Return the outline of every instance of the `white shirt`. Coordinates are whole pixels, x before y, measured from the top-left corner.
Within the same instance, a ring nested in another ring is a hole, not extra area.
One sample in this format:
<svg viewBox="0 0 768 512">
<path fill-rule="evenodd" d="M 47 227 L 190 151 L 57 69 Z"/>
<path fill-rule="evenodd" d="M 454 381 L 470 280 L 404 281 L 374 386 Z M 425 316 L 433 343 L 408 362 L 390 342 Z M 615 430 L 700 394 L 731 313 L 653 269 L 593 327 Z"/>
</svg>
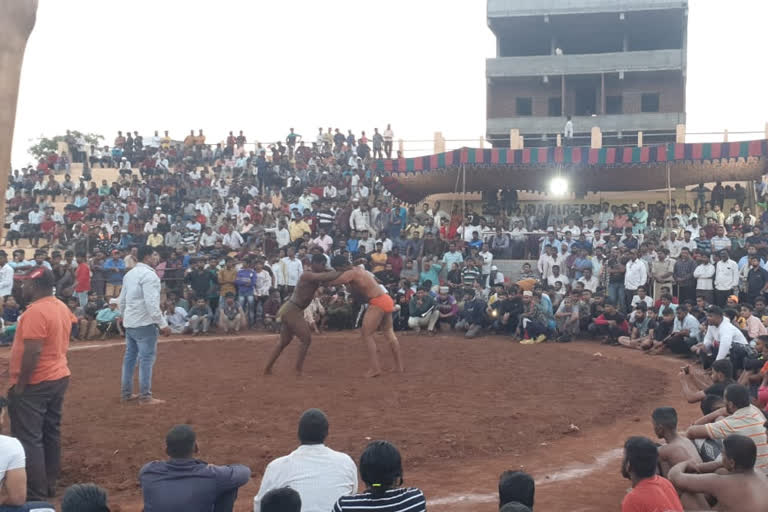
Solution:
<svg viewBox="0 0 768 512">
<path fill-rule="evenodd" d="M 276 239 L 279 248 L 287 246 L 290 242 L 290 233 L 288 229 L 283 228 L 276 231 Z"/>
<path fill-rule="evenodd" d="M 323 236 L 319 236 L 312 240 L 312 244 L 313 243 L 321 247 L 326 254 L 329 251 L 333 243 L 333 239 L 327 234 Z"/>
<path fill-rule="evenodd" d="M 167 323 L 160 307 L 160 296 L 161 284 L 158 276 L 152 267 L 140 262 L 132 269 L 125 274 L 119 298 L 119 308 L 122 314 L 124 328 L 142 327 L 156 324 L 161 328 L 167 327 Z"/>
<path fill-rule="evenodd" d="M 12 294 L 12 292 L 14 281 L 14 269 L 10 264 L 6 263 L 0 270 L 0 297 L 4 297 Z"/>
<path fill-rule="evenodd" d="M 384 141 L 388 141 L 390 142 L 393 140 L 394 134 L 392 130 L 390 129 L 385 129 L 382 134 L 383 136 Z"/>
<path fill-rule="evenodd" d="M 234 250 L 238 250 L 242 245 L 244 241 L 242 237 L 238 232 L 233 230 L 227 233 L 223 236 L 222 243 L 226 246 Z"/>
<path fill-rule="evenodd" d="M 593 276 L 588 280 L 584 277 L 579 278 L 577 282 L 580 282 L 584 284 L 584 288 L 591 291 L 591 292 L 595 293 L 599 284 L 599 279 L 595 275 L 591 275 Z"/>
<path fill-rule="evenodd" d="M 572 138 L 573 136 L 573 124 L 572 120 L 568 120 L 565 125 L 564 130 L 564 137 L 567 138 Z"/>
<path fill-rule="evenodd" d="M 682 249 L 684 245 L 684 242 L 678 239 L 674 240 L 676 241 L 668 240 L 665 243 L 666 248 L 669 250 L 669 256 L 674 259 L 677 259 L 680 255 Z"/>
<path fill-rule="evenodd" d="M 282 258 L 280 264 L 283 275 L 283 281 L 286 286 L 295 286 L 297 283 L 300 276 L 303 271 L 303 265 L 301 261 L 295 258 L 292 259 L 286 256 L 287 257 Z"/>
<path fill-rule="evenodd" d="M 610 211 L 601 211 L 598 217 L 599 221 L 599 226 L 601 231 L 605 231 L 608 227 L 609 223 L 612 223 L 614 219 L 614 213 Z"/>
<path fill-rule="evenodd" d="M 570 281 L 568 277 L 561 273 L 557 276 L 550 274 L 547 278 L 547 282 L 549 286 L 554 286 L 556 282 L 561 282 L 563 289 L 564 289 L 569 285 Z"/>
<path fill-rule="evenodd" d="M 392 251 L 393 243 L 389 238 L 384 238 L 386 239 L 378 239 L 377 238 L 376 243 L 382 242 L 382 249 L 384 253 L 389 253 Z"/>
<path fill-rule="evenodd" d="M 630 290 L 635 290 L 640 286 L 645 286 L 647 282 L 647 270 L 646 263 L 639 259 L 634 260 L 636 261 L 629 260 L 626 265 L 625 278 L 625 289 Z"/>
<path fill-rule="evenodd" d="M 211 232 L 210 234 L 203 232 L 200 237 L 200 247 L 213 247 L 218 240 L 219 236 L 216 232 Z"/>
<path fill-rule="evenodd" d="M 350 228 L 357 231 L 365 231 L 370 230 L 370 217 L 367 211 L 364 212 L 358 208 L 358 209 L 353 210 L 350 216 Z"/>
<path fill-rule="evenodd" d="M 718 261 L 715 266 L 715 275 L 714 284 L 715 290 L 724 291 L 729 291 L 735 289 L 739 284 L 739 277 L 738 264 L 734 261 L 729 259 L 727 262 Z"/>
<path fill-rule="evenodd" d="M 479 252 L 478 254 L 483 260 L 481 267 L 481 273 L 484 275 L 488 275 L 490 274 L 493 258 L 493 254 L 490 252 Z"/>
<path fill-rule="evenodd" d="M 715 273 L 715 266 L 711 263 L 699 264 L 694 270 L 693 275 L 697 279 L 696 290 L 713 290 L 713 282 L 712 278 Z"/>
<path fill-rule="evenodd" d="M 330 512 L 337 500 L 342 496 L 355 493 L 358 489 L 357 468 L 350 456 L 321 445 L 302 445 L 288 455 L 271 461 L 266 468 L 258 494 L 254 498 L 254 512 L 260 512 L 261 499 L 269 491 L 277 488 L 290 487 L 300 493 L 302 505 L 301 512 Z"/>
<path fill-rule="evenodd" d="M 733 343 L 748 344 L 746 338 L 740 330 L 730 322 L 728 318 L 724 316 L 720 325 L 716 326 L 710 325 L 707 330 L 703 343 L 706 348 L 711 350 L 715 342 L 719 342 L 719 348 L 716 356 L 716 360 L 720 360 L 729 356 L 730 350 Z"/>
<path fill-rule="evenodd" d="M 15 438 L 3 435 L 0 435 L 0 485 L 4 482 L 6 471 L 25 468 L 25 463 L 26 459 L 24 449 L 20 442 Z M 332 506 L 327 509 L 331 510 Z"/>
<path fill-rule="evenodd" d="M 269 291 L 272 287 L 272 279 L 270 274 L 267 270 L 263 270 L 259 272 L 255 272 L 256 276 L 255 295 L 261 297 L 269 295 Z"/>
<path fill-rule="evenodd" d="M 323 190 L 323 197 L 332 199 L 337 197 L 337 190 L 335 186 L 331 185 L 327 186 L 325 186 Z"/>
<path fill-rule="evenodd" d="M 31 210 L 28 215 L 28 222 L 31 224 L 40 224 L 44 219 L 45 213 L 41 211 L 39 211 Z"/>
</svg>

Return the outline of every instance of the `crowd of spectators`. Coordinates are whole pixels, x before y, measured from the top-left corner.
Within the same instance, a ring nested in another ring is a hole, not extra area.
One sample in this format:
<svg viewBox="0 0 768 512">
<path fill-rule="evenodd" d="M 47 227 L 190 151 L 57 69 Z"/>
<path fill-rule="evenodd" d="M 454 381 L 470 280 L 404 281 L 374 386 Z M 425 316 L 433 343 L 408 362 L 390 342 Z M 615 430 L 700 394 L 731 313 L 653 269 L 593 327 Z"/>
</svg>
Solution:
<svg viewBox="0 0 768 512">
<path fill-rule="evenodd" d="M 485 194 L 481 212 L 438 203 L 404 206 L 382 186 L 373 159 L 392 156 L 392 128 L 368 137 L 321 129 L 310 144 L 291 129 L 283 142 L 250 150 L 245 135 L 231 132 L 225 143 L 208 145 L 201 129 L 177 143 L 167 136 L 119 133 L 113 145 L 75 156 L 76 163 L 88 159 L 93 168 L 81 180 L 72 179 L 67 154 L 41 160 L 36 169 L 15 170 L 6 197 L 10 219 L 4 245 L 12 247 L 12 257 L 0 250 L 0 294 L 3 298 L 3 340 L 9 341 L 24 304 L 13 279 L 40 265 L 54 271 L 57 296 L 68 304 L 77 319 L 72 337 L 82 339 L 123 333 L 117 301 L 125 273 L 136 265 L 137 246 L 154 246 L 162 259 L 155 269 L 163 284 L 163 313 L 172 332 L 193 334 L 279 328 L 278 309 L 291 293 L 311 254 L 341 255 L 371 271 L 395 300 L 394 322 L 397 329 L 430 333 L 457 331 L 470 338 L 493 333 L 524 345 L 586 337 L 654 354 L 673 353 L 692 360 L 679 373 L 683 392 L 691 403 L 700 403 L 704 417 L 683 436 L 676 436 L 676 411 L 660 410 L 652 419 L 657 434 L 669 443 L 659 448 L 645 438 L 631 438 L 625 447 L 624 473 L 634 482 L 624 510 L 638 510 L 644 496 L 653 496 L 670 510 L 678 510 L 675 498 L 728 502 L 739 479 L 725 487 L 714 475 L 716 470 L 745 476 L 743 485 L 765 485 L 760 473 L 768 470 L 768 447 L 764 425 L 768 399 L 768 310 L 768 212 L 756 218 L 747 206 L 744 187 L 727 190 L 718 182 L 710 192 L 699 185 L 695 204 L 657 203 L 579 205 L 519 204 L 513 190 Z M 359 462 L 367 493 L 339 498 L 358 489 L 335 484 L 306 493 L 284 490 L 295 463 L 275 461 L 255 502 L 264 510 L 291 510 L 266 504 L 306 503 L 315 492 L 339 511 L 358 509 L 381 500 L 404 500 L 425 508 L 421 491 L 401 487 L 402 469 L 396 447 L 382 442 L 370 445 Z M 355 328 L 362 308 L 344 288 L 321 287 L 305 315 L 314 330 Z M 156 472 L 217 472 L 194 459 L 194 432 L 181 426 L 169 434 L 169 462 L 141 470 L 146 498 L 177 504 L 172 492 L 147 493 Z M 245 467 L 227 469 L 233 483 L 216 497 L 232 501 Z M 290 457 L 311 459 L 321 442 L 303 443 Z M 500 504 L 507 510 L 533 509 L 533 482 L 528 500 Z M 337 457 L 351 483 L 354 463 L 323 448 L 324 456 Z M 116 180 L 93 178 L 104 168 L 119 168 Z M 676 444 L 689 458 L 669 454 L 665 446 Z M 501 479 L 520 483 L 519 473 Z M 27 258 L 25 239 L 35 251 Z M 734 200 L 724 212 L 726 196 Z M 661 461 L 662 477 L 654 470 Z"/>
</svg>

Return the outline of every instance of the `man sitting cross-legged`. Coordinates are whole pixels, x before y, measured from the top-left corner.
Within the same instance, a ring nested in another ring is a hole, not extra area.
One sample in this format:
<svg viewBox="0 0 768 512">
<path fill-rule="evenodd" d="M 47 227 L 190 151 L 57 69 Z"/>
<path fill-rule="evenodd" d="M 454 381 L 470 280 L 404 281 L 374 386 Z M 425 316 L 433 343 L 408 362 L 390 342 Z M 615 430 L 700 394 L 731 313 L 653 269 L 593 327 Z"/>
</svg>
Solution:
<svg viewBox="0 0 768 512">
<path fill-rule="evenodd" d="M 768 478 L 760 471 L 756 471 L 757 448 L 755 442 L 748 437 L 740 435 L 730 435 L 724 439 L 722 457 L 723 465 L 729 474 L 697 474 L 698 466 L 692 461 L 680 462 L 669 470 L 669 477 L 679 492 L 687 493 L 703 493 L 717 498 L 718 510 L 745 512 L 768 512 Z"/>
<path fill-rule="evenodd" d="M 634 312 L 634 319 L 629 323 L 631 331 L 630 336 L 620 336 L 617 341 L 622 345 L 628 348 L 641 349 L 646 350 L 651 347 L 654 337 L 654 331 L 656 327 L 656 322 L 648 316 L 648 311 L 647 304 L 643 302 L 639 302 Z"/>
<path fill-rule="evenodd" d="M 701 464 L 702 460 L 696 447 L 692 441 L 677 432 L 678 419 L 676 409 L 669 407 L 661 407 L 654 410 L 652 414 L 652 422 L 656 436 L 665 440 L 666 444 L 659 446 L 658 450 L 660 474 L 667 478 L 669 469 L 678 463 L 690 461 Z M 701 494 L 689 493 L 680 493 L 680 500 L 686 510 L 708 510 L 708 504 L 705 497 Z"/>
</svg>

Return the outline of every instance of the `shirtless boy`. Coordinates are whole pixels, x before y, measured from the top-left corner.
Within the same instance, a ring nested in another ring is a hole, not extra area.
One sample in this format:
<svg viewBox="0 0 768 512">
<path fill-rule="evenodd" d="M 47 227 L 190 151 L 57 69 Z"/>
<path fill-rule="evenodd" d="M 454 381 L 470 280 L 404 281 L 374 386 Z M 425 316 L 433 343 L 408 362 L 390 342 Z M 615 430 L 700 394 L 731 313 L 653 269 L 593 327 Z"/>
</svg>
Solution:
<svg viewBox="0 0 768 512">
<path fill-rule="evenodd" d="M 380 375 L 381 371 L 374 334 L 377 329 L 381 328 L 388 341 L 396 366 L 397 371 L 404 372 L 399 343 L 394 331 L 392 313 L 394 309 L 394 302 L 382 286 L 377 283 L 373 275 L 362 267 L 354 266 L 343 256 L 339 255 L 333 258 L 332 265 L 334 269 L 342 271 L 341 276 L 332 281 L 330 285 L 348 284 L 351 292 L 358 300 L 367 302 L 369 306 L 366 311 L 362 323 L 361 334 L 367 348 L 370 364 L 366 377 L 375 377 Z"/>
<path fill-rule="evenodd" d="M 724 440 L 722 458 L 724 467 L 729 473 L 725 475 L 717 474 L 694 474 L 697 470 L 695 465 L 689 461 L 679 463 L 670 469 L 669 477 L 679 492 L 702 493 L 712 496 L 717 499 L 717 510 L 740 512 L 768 512 L 768 478 L 761 472 L 755 470 L 757 451 L 754 441 L 748 437 L 737 435 L 731 435 Z"/>
<path fill-rule="evenodd" d="M 667 443 L 658 447 L 659 463 L 659 468 L 662 476 L 667 477 L 670 468 L 681 462 L 692 461 L 696 463 L 702 463 L 701 457 L 693 442 L 686 437 L 680 435 L 677 430 L 678 420 L 676 409 L 669 407 L 661 407 L 654 410 L 652 414 L 652 420 L 655 434 L 659 438 L 663 438 Z M 680 498 L 685 510 L 708 510 L 708 504 L 704 495 L 692 493 L 682 492 Z"/>
<path fill-rule="evenodd" d="M 313 254 L 311 258 L 311 272 L 303 272 L 300 277 L 293 291 L 291 298 L 283 304 L 278 312 L 277 316 L 282 322 L 280 338 L 271 355 L 265 370 L 265 375 L 270 375 L 276 361 L 282 352 L 292 340 L 294 336 L 298 337 L 301 343 L 297 359 L 295 370 L 298 376 L 302 375 L 304 361 L 311 342 L 311 330 L 304 317 L 304 310 L 312 301 L 321 282 L 330 281 L 339 277 L 343 273 L 338 271 L 328 272 L 323 272 L 326 267 L 326 257 L 322 254 Z"/>
</svg>

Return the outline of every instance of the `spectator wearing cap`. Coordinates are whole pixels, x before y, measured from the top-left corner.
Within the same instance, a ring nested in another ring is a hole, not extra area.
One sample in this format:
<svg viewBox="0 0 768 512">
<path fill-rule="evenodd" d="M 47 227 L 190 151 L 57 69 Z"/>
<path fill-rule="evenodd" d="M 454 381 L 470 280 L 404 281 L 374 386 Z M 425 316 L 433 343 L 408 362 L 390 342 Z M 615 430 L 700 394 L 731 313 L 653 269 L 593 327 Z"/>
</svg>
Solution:
<svg viewBox="0 0 768 512">
<path fill-rule="evenodd" d="M 69 344 L 72 325 L 77 320 L 66 305 L 53 296 L 54 276 L 50 270 L 38 267 L 19 277 L 22 281 L 22 295 L 28 306 L 18 322 L 10 357 L 9 413 L 11 421 L 11 433 L 22 443 L 27 459 L 27 499 L 41 500 L 54 496 L 60 468 L 60 427 L 64 396 L 68 386 L 70 373 L 67 362 L 66 354 Z"/>
<path fill-rule="evenodd" d="M 341 496 L 349 495 L 357 491 L 358 486 L 357 469 L 352 459 L 346 454 L 332 450 L 325 445 L 329 429 L 328 420 L 325 414 L 317 409 L 309 409 L 302 414 L 298 426 L 298 438 L 301 445 L 290 454 L 276 459 L 269 463 L 264 473 L 259 491 L 254 500 L 254 512 L 259 512 L 266 504 L 268 494 L 279 488 L 290 487 L 302 495 L 302 512 L 328 512 Z"/>
<path fill-rule="evenodd" d="M 176 425 L 166 435 L 166 452 L 169 457 L 168 461 L 152 461 L 143 466 L 138 474 L 144 500 L 144 510 L 148 512 L 193 512 L 232 511 L 238 493 L 238 489 L 250 480 L 251 470 L 246 466 L 238 464 L 221 466 L 210 464 L 197 458 L 199 450 L 194 430 L 189 425 Z"/>
<path fill-rule="evenodd" d="M 107 307 L 99 311 L 96 316 L 97 328 L 103 334 L 102 339 L 106 339 L 107 336 L 113 334 L 123 334 L 123 332 L 120 320 L 121 316 L 120 310 L 118 309 L 119 301 L 117 298 L 110 299 Z"/>
<path fill-rule="evenodd" d="M 125 263 L 118 250 L 113 250 L 111 253 L 111 257 L 105 261 L 103 266 L 106 276 L 106 297 L 116 297 L 120 295 L 125 271 Z"/>
</svg>

